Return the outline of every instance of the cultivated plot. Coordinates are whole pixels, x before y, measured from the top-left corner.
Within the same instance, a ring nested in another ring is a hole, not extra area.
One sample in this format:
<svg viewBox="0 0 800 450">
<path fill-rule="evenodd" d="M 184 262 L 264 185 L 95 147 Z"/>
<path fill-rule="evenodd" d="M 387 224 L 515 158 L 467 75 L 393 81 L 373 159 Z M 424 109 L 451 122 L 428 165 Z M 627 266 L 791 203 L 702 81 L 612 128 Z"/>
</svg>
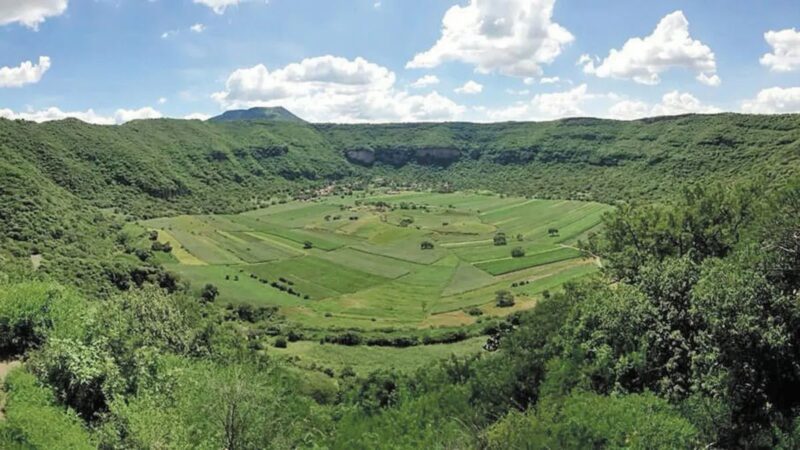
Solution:
<svg viewBox="0 0 800 450">
<path fill-rule="evenodd" d="M 209 282 L 219 288 L 221 302 L 279 306 L 289 320 L 313 328 L 356 327 L 369 329 L 456 326 L 475 322 L 475 314 L 467 315 L 467 308 L 479 308 L 483 314 L 498 315 L 533 306 L 541 293 L 597 271 L 595 262 L 584 258 L 574 244 L 599 227 L 602 215 L 611 208 L 599 203 L 507 197 L 483 193 L 377 192 L 304 201 L 289 201 L 237 215 L 203 215 L 153 219 L 142 224 L 159 232 L 159 240 L 172 242 L 174 261 L 168 268 L 180 274 L 197 290 Z M 518 298 L 513 308 L 498 308 L 495 304 L 495 292 L 508 289 Z"/>
</svg>

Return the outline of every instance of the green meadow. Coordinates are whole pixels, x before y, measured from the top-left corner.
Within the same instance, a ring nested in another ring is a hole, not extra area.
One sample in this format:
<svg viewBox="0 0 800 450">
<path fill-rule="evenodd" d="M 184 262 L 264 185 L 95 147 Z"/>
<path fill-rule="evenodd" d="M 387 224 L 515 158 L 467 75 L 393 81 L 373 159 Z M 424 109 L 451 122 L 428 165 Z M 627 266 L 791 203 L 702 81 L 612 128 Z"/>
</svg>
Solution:
<svg viewBox="0 0 800 450">
<path fill-rule="evenodd" d="M 154 219 L 142 223 L 147 229 L 159 231 L 159 240 L 173 244 L 173 260 L 165 265 L 198 290 L 210 283 L 219 288 L 218 302 L 259 306 L 277 306 L 290 323 L 315 330 L 353 328 L 368 330 L 456 327 L 475 323 L 477 314 L 466 314 L 469 308 L 479 308 L 484 316 L 503 316 L 512 311 L 532 307 L 542 292 L 559 288 L 563 283 L 592 274 L 597 266 L 574 248 L 578 240 L 596 229 L 609 206 L 600 203 L 501 196 L 488 193 L 384 192 L 301 201 L 289 201 L 236 215 L 196 215 Z M 499 289 L 513 292 L 516 304 L 510 308 L 497 308 L 494 295 Z M 506 243 L 495 241 L 502 235 Z M 514 248 L 522 253 L 511 256 Z"/>
</svg>

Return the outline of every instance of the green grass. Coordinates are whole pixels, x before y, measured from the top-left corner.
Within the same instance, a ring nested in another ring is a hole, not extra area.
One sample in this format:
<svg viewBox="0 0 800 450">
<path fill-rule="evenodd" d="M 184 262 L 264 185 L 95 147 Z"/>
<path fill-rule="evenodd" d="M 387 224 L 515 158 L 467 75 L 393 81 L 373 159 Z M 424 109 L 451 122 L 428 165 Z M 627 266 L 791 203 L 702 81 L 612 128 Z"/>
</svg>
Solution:
<svg viewBox="0 0 800 450">
<path fill-rule="evenodd" d="M 579 258 L 581 255 L 581 251 L 571 248 L 559 248 L 557 249 L 535 254 L 514 258 L 513 257 L 497 260 L 480 263 L 475 266 L 493 275 L 500 275 L 524 269 L 548 264 L 571 259 Z"/>
<path fill-rule="evenodd" d="M 307 367 L 312 364 L 332 368 L 338 373 L 345 367 L 350 367 L 359 375 L 367 375 L 376 370 L 393 368 L 401 372 L 410 373 L 418 368 L 439 360 L 448 358 L 452 355 L 464 356 L 481 352 L 487 337 L 478 337 L 451 344 L 424 345 L 406 348 L 357 346 L 323 345 L 316 342 L 304 341 L 289 343 L 287 349 L 269 348 L 269 354 L 275 355 L 300 358 L 296 363 L 302 367 Z"/>
<path fill-rule="evenodd" d="M 408 329 L 457 325 L 473 319 L 459 316 L 458 310 L 479 305 L 491 314 L 495 290 L 509 288 L 514 282 L 532 281 L 514 290 L 526 299 L 548 289 L 555 289 L 564 282 L 597 270 L 591 262 L 580 260 L 578 251 L 561 245 L 573 242 L 598 226 L 601 214 L 611 207 L 597 203 L 508 197 L 482 193 L 468 193 L 386 192 L 371 196 L 326 197 L 312 201 L 290 201 L 236 215 L 185 215 L 146 221 L 132 233 L 155 228 L 177 244 L 174 256 L 164 255 L 163 260 L 198 290 L 207 282 L 219 286 L 221 302 L 279 306 L 289 321 L 311 328 L 352 327 L 367 329 L 397 328 Z M 491 240 L 498 230 L 507 233 L 508 245 L 496 247 Z M 301 296 L 291 295 L 270 285 L 280 279 Z M 514 247 L 522 247 L 528 256 L 512 259 L 509 254 Z M 435 248 L 424 250 L 419 246 L 424 241 L 431 242 Z M 558 236 L 549 236 L 548 228 L 559 228 Z M 389 204 L 388 209 L 374 206 L 378 200 Z M 524 300 L 519 307 L 535 304 Z M 411 219 L 411 224 L 402 224 L 403 219 Z M 456 315 L 433 317 L 443 313 Z M 306 240 L 313 244 L 305 249 Z"/>
</svg>

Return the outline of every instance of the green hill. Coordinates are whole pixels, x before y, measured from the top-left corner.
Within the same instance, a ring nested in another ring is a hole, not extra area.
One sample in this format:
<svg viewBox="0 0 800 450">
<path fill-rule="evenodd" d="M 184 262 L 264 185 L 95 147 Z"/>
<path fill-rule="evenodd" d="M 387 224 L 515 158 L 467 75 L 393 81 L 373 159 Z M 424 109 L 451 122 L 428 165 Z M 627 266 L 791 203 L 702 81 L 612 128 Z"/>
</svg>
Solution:
<svg viewBox="0 0 800 450">
<path fill-rule="evenodd" d="M 289 122 L 303 122 L 305 121 L 282 107 L 257 107 L 244 110 L 231 110 L 208 120 L 214 122 L 237 121 L 242 120 L 263 120 Z"/>
<path fill-rule="evenodd" d="M 758 116 L 723 114 L 719 115 L 669 117 L 627 122 L 593 119 L 575 119 L 541 123 L 340 125 L 268 120 L 192 121 L 166 119 L 138 121 L 119 126 L 99 126 L 72 120 L 42 123 L 0 120 L 0 180 L 4 201 L 0 209 L 0 222 L 4 227 L 2 250 L 27 257 L 31 253 L 75 247 L 85 253 L 86 241 L 96 242 L 97 224 L 110 219 L 110 213 L 141 218 L 181 214 L 230 213 L 251 209 L 277 194 L 286 196 L 331 185 L 372 182 L 439 189 L 488 189 L 509 194 L 593 200 L 607 203 L 619 200 L 662 198 L 686 185 L 764 177 L 778 184 L 798 171 L 800 156 L 800 115 Z"/>
</svg>

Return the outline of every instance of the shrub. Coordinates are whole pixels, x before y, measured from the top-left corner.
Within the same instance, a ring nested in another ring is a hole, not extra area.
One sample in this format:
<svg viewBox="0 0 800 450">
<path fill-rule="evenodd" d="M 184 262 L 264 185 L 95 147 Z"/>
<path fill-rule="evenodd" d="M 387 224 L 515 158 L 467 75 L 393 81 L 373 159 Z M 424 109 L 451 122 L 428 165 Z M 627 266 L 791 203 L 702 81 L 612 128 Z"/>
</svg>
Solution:
<svg viewBox="0 0 800 450">
<path fill-rule="evenodd" d="M 277 348 L 287 348 L 288 344 L 287 345 L 287 340 L 283 337 L 277 337 L 275 341 L 274 346 Z"/>
<path fill-rule="evenodd" d="M 517 247 L 513 249 L 511 253 L 512 257 L 517 258 L 525 256 L 525 251 L 524 249 L 520 247 Z"/>
<path fill-rule="evenodd" d="M 509 291 L 505 290 L 501 290 L 496 292 L 496 306 L 501 307 L 511 307 L 515 305 L 515 300 L 513 294 Z"/>
<path fill-rule="evenodd" d="M 219 291 L 217 287 L 210 283 L 205 285 L 201 291 L 200 295 L 203 301 L 208 302 L 212 302 L 218 297 Z"/>
<path fill-rule="evenodd" d="M 475 317 L 483 315 L 483 311 L 480 309 L 476 307 L 473 307 L 466 310 L 467 314 L 469 314 L 471 316 Z"/>
</svg>

